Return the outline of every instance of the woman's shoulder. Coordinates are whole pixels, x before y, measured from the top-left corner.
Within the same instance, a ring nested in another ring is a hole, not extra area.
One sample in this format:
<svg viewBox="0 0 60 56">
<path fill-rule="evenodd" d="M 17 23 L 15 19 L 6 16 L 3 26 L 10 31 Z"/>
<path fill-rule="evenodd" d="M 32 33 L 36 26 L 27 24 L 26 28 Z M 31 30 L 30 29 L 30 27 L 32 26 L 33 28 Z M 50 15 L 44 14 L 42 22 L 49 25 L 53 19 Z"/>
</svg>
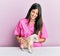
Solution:
<svg viewBox="0 0 60 56">
<path fill-rule="evenodd" d="M 19 20 L 20 22 L 27 23 L 28 21 L 28 19 L 24 18 L 23 18 Z"/>
</svg>

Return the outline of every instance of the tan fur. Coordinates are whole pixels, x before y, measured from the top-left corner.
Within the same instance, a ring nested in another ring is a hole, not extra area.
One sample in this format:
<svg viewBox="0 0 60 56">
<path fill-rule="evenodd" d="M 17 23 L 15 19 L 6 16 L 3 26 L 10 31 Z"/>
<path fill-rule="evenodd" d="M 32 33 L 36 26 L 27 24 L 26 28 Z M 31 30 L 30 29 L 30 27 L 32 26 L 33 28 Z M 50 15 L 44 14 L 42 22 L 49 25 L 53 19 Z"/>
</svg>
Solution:
<svg viewBox="0 0 60 56">
<path fill-rule="evenodd" d="M 28 37 L 25 39 L 21 38 L 20 42 L 21 40 L 21 44 L 20 48 L 23 49 L 27 47 L 30 53 L 32 52 L 32 48 L 33 40 L 35 39 L 31 39 L 31 37 L 36 39 L 37 42 L 38 40 L 38 38 L 36 34 L 32 35 Z M 31 42 L 32 40 L 32 44 Z M 35 37 L 34 38 L 34 36 L 35 36 Z"/>
</svg>

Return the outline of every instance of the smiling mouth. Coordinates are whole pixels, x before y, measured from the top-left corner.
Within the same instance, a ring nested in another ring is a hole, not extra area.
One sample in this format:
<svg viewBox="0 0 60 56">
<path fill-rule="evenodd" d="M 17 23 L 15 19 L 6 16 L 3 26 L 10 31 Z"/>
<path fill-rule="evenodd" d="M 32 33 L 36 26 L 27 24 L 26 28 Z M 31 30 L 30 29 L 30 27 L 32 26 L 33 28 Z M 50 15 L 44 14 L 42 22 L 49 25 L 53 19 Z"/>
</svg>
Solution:
<svg viewBox="0 0 60 56">
<path fill-rule="evenodd" d="M 35 16 L 32 16 L 32 18 L 35 18 Z"/>
</svg>

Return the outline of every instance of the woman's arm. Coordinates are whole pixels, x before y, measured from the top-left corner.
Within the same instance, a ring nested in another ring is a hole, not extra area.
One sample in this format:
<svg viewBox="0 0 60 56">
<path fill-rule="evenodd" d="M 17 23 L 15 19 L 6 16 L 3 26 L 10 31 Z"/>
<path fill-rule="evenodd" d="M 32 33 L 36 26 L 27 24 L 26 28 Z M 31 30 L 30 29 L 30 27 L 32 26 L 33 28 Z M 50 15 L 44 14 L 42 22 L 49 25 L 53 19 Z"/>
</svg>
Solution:
<svg viewBox="0 0 60 56">
<path fill-rule="evenodd" d="M 19 43 L 23 41 L 22 37 L 19 37 L 17 34 L 16 38 Z"/>
<path fill-rule="evenodd" d="M 42 29 L 42 33 L 41 37 L 39 32 L 39 38 L 40 36 L 39 42 L 45 42 L 46 40 L 47 37 L 48 39 L 48 34 L 44 23 L 43 24 Z"/>
</svg>

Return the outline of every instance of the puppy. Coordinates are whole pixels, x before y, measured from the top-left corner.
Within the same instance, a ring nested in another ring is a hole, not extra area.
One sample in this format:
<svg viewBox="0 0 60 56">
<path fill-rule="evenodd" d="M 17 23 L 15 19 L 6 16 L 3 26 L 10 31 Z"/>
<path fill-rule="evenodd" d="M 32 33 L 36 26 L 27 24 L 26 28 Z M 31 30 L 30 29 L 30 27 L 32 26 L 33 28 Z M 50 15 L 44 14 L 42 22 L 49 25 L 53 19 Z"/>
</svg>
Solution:
<svg viewBox="0 0 60 56">
<path fill-rule="evenodd" d="M 22 50 L 23 49 L 27 47 L 30 53 L 32 53 L 32 48 L 33 42 L 38 42 L 38 36 L 35 34 L 34 34 L 30 36 L 25 39 L 21 39 L 22 42 L 20 46 Z"/>
</svg>

